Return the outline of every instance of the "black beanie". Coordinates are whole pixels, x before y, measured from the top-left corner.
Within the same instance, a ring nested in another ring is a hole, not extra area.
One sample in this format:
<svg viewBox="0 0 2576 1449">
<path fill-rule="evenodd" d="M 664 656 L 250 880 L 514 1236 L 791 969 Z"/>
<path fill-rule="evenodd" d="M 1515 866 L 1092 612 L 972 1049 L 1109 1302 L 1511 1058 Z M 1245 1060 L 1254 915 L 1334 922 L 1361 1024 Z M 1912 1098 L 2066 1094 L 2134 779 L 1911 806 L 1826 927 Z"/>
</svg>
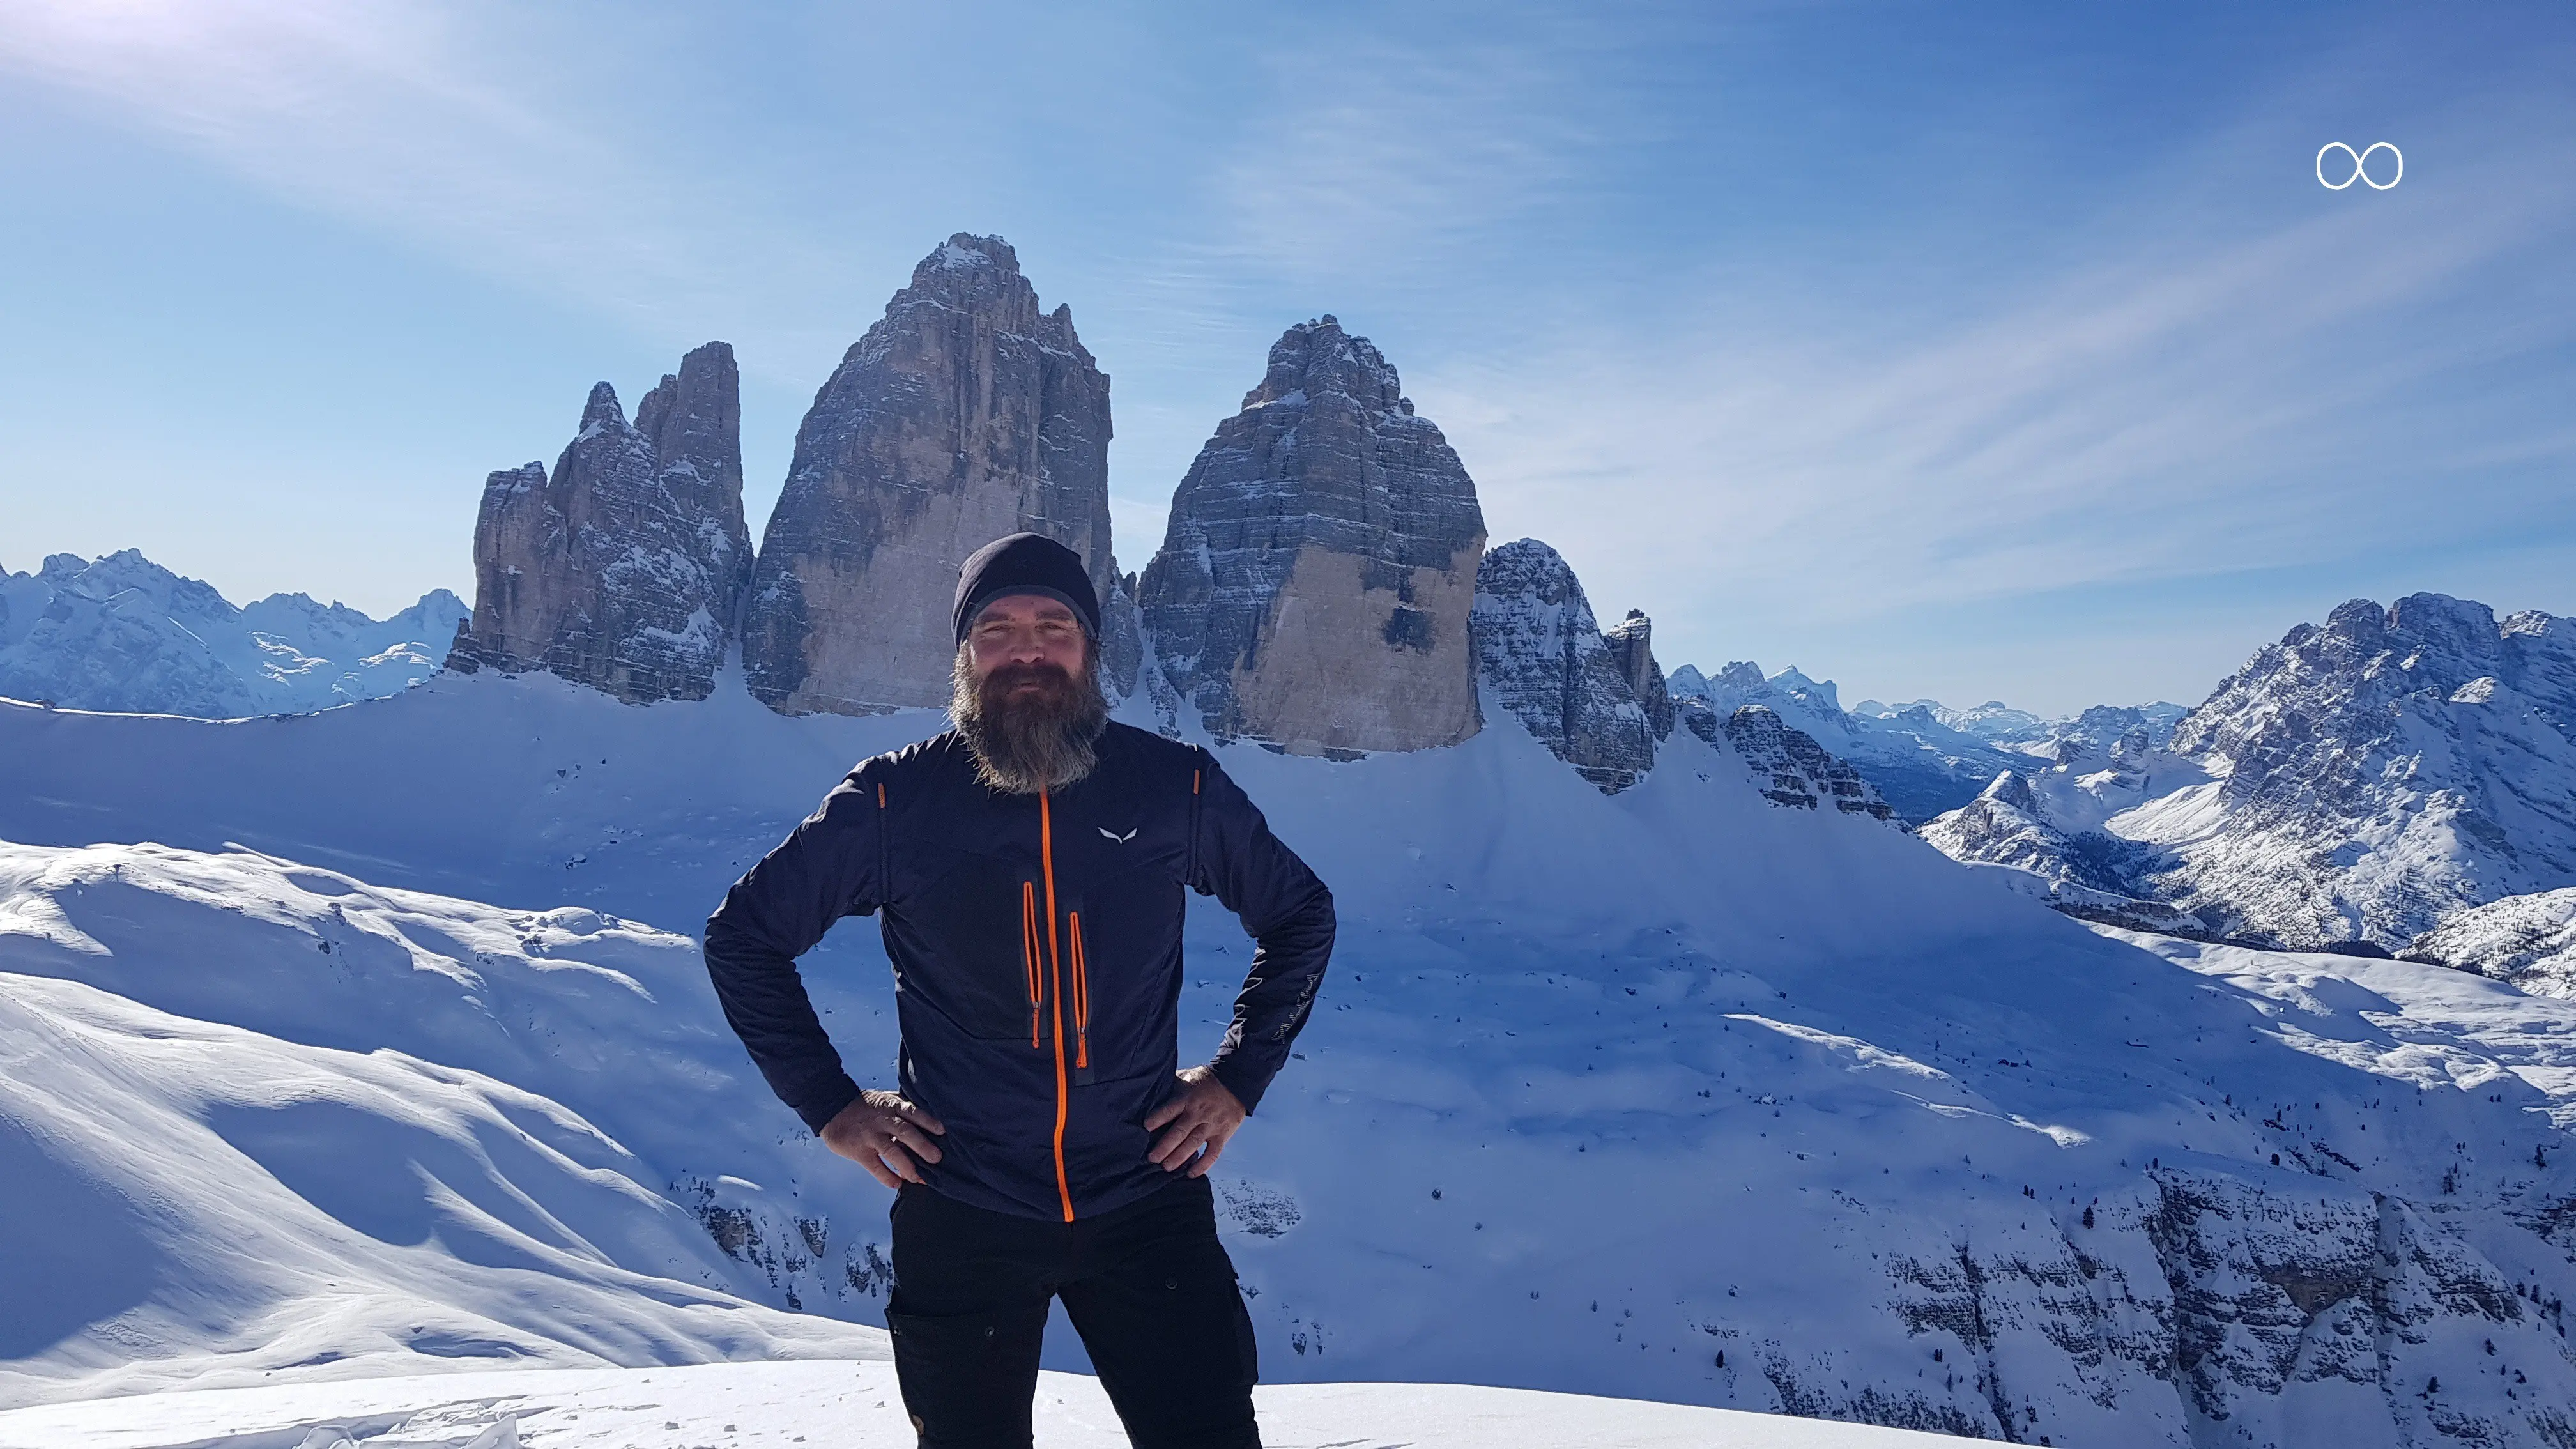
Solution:
<svg viewBox="0 0 2576 1449">
<path fill-rule="evenodd" d="M 1097 640 L 1100 632 L 1100 605 L 1082 560 L 1072 549 L 1040 534 L 1025 531 L 1004 536 L 976 550 L 962 565 L 955 596 L 953 619 L 956 642 L 962 644 L 977 613 L 990 599 L 1013 594 L 1033 594 L 1057 599 L 1072 609 L 1081 621 L 1088 637 Z"/>
</svg>

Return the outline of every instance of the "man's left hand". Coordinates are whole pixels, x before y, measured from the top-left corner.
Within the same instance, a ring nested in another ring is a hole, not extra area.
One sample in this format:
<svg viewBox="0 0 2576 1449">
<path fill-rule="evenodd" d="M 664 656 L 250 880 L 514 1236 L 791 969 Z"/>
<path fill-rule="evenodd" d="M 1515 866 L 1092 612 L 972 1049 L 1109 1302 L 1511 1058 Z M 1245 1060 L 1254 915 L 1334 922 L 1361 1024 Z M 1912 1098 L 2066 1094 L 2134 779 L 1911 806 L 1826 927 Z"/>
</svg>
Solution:
<svg viewBox="0 0 2576 1449">
<path fill-rule="evenodd" d="M 1246 1119 L 1247 1111 L 1237 1097 L 1217 1079 L 1209 1066 L 1194 1066 L 1175 1073 L 1182 1088 L 1143 1120 L 1147 1131 L 1162 1130 L 1147 1157 L 1168 1172 L 1187 1166 L 1189 1177 L 1201 1177 L 1216 1163 L 1228 1141 Z"/>
</svg>

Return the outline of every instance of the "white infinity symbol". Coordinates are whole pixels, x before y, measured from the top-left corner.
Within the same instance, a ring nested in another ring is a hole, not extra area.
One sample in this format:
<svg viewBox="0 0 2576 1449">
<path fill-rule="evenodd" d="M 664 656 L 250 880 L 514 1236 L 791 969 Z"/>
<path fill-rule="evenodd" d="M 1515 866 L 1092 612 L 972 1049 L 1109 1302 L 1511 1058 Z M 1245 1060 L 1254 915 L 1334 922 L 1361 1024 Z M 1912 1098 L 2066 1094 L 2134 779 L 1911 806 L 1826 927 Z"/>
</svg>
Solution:
<svg viewBox="0 0 2576 1449">
<path fill-rule="evenodd" d="M 2371 145 L 2357 153 L 2347 143 L 2333 142 L 2321 147 L 2316 158 L 2315 169 L 2320 184 L 2331 190 L 2347 189 L 2356 180 L 2361 180 L 2374 189 L 2383 191 L 2394 188 L 2403 179 L 2403 154 L 2395 144 L 2382 141 Z M 2397 172 L 2388 183 L 2382 184 L 2370 178 L 2366 172 L 2366 161 L 2370 155 L 2383 148 L 2389 150 L 2397 161 Z M 2354 171 L 2343 183 L 2327 182 L 2323 172 L 2323 161 L 2326 154 L 2338 148 L 2353 159 Z"/>
</svg>

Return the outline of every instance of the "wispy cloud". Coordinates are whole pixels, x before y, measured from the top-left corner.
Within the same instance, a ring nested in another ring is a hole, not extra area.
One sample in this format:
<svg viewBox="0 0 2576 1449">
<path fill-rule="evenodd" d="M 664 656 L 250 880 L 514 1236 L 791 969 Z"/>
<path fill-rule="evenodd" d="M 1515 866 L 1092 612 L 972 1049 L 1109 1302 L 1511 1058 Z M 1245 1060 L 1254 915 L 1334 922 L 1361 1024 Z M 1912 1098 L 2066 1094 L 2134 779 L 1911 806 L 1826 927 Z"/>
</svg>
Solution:
<svg viewBox="0 0 2576 1449">
<path fill-rule="evenodd" d="M 1474 466 L 1500 536 L 1539 532 L 1597 575 L 1617 602 L 1651 602 L 1692 646 L 1758 615 L 1775 638 L 1788 617 L 1847 624 L 1942 604 L 2299 564 L 2492 530 L 2535 490 L 2518 468 L 2554 466 L 2562 497 L 2571 462 L 2570 423 L 2539 401 L 2554 374 L 2511 374 L 2576 340 L 2576 320 L 2515 294 L 2576 242 L 2576 196 L 2529 179 L 2568 172 L 2576 147 L 2541 139 L 2510 154 L 2481 153 L 2470 127 L 2426 125 L 2413 191 L 2247 219 L 2193 171 L 2242 179 L 2284 127 L 2248 122 L 2136 179 L 2160 204 L 2096 217 L 2044 273 L 1981 280 L 1976 298 L 1899 327 L 1812 296 L 1755 303 L 1715 290 L 1678 290 L 1662 316 L 1504 358 L 1452 359 L 1414 388 Z"/>
<path fill-rule="evenodd" d="M 87 97 L 112 122 L 161 136 L 295 205 L 404 240 L 439 261 L 572 303 L 636 318 L 655 309 L 705 312 L 708 297 L 741 297 L 747 274 L 769 289 L 803 280 L 824 291 L 837 259 L 809 237 L 765 225 L 720 169 L 681 167 L 611 130 L 615 115 L 550 97 L 544 57 L 513 49 L 511 36 L 473 31 L 468 12 L 400 0 L 354 7 L 317 0 L 254 0 L 213 6 L 182 0 L 29 0 L 0 10 L 0 70 Z M 557 53 L 555 63 L 575 66 L 586 57 Z"/>
</svg>

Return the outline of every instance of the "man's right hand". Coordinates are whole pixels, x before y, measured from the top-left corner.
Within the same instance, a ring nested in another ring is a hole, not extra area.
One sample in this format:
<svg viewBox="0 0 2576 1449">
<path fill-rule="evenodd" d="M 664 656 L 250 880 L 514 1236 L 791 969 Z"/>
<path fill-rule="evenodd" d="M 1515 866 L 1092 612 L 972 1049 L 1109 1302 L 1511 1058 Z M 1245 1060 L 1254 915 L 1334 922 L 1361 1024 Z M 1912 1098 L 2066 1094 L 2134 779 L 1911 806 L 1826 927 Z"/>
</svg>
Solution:
<svg viewBox="0 0 2576 1449">
<path fill-rule="evenodd" d="M 822 1139 L 833 1152 L 859 1163 L 882 1184 L 898 1191 L 902 1182 L 923 1183 L 914 1157 L 935 1164 L 943 1154 L 931 1137 L 945 1132 L 944 1125 L 931 1113 L 890 1090 L 866 1090 L 842 1109 L 822 1130 Z"/>
</svg>

